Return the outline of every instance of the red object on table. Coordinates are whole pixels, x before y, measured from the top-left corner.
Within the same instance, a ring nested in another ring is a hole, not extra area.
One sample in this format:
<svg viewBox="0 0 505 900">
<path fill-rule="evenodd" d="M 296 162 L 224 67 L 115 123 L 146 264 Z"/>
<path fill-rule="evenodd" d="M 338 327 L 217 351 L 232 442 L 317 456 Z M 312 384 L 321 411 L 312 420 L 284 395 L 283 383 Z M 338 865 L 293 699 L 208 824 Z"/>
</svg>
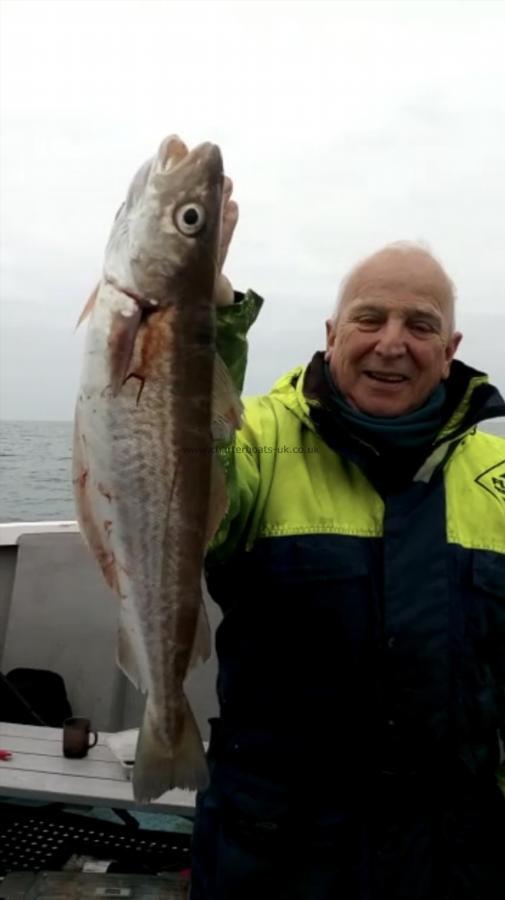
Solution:
<svg viewBox="0 0 505 900">
<path fill-rule="evenodd" d="M 11 751 L 5 750 L 0 749 L 0 761 L 6 761 L 11 759 L 12 755 Z"/>
</svg>

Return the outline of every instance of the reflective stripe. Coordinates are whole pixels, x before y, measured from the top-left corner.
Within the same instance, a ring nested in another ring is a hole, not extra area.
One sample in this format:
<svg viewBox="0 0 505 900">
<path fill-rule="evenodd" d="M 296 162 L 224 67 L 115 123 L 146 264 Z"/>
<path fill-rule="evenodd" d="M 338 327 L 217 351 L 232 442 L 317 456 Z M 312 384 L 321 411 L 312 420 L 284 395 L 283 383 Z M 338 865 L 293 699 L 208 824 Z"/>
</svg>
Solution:
<svg viewBox="0 0 505 900">
<path fill-rule="evenodd" d="M 445 470 L 446 508 L 446 529 L 448 542 L 459 544 L 465 548 L 487 550 L 505 553 L 505 484 L 501 484 L 505 476 L 505 440 L 493 435 L 477 432 L 466 437 L 458 447 Z"/>
</svg>

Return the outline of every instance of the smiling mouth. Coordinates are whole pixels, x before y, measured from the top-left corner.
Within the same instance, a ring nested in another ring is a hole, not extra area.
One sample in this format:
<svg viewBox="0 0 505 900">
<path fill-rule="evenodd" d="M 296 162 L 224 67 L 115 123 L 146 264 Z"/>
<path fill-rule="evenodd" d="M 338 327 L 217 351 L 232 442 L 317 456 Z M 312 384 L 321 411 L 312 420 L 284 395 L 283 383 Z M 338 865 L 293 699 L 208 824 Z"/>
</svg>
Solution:
<svg viewBox="0 0 505 900">
<path fill-rule="evenodd" d="M 364 373 L 367 377 L 375 381 L 387 384 L 400 384 L 408 381 L 408 377 L 400 373 L 389 373 L 370 370 L 366 370 Z"/>
</svg>

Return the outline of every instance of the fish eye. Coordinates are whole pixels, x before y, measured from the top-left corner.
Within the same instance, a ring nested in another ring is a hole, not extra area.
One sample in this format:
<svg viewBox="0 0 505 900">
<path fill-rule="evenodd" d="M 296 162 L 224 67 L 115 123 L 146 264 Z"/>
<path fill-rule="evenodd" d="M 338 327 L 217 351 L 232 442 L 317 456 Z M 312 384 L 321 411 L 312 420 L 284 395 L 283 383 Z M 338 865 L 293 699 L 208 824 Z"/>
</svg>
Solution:
<svg viewBox="0 0 505 900">
<path fill-rule="evenodd" d="M 175 223 L 179 231 L 185 235 L 190 236 L 198 234 L 203 228 L 205 224 L 205 210 L 199 203 L 187 203 L 179 208 L 175 214 Z"/>
</svg>

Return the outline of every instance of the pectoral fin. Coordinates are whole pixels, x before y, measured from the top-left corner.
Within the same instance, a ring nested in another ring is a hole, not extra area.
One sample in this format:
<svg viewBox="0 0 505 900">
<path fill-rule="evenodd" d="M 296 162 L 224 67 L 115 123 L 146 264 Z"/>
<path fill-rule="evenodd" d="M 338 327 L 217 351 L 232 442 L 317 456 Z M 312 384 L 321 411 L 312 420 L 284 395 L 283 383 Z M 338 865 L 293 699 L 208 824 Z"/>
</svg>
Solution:
<svg viewBox="0 0 505 900">
<path fill-rule="evenodd" d="M 110 383 L 113 395 L 117 396 L 127 377 L 134 350 L 137 335 L 142 317 L 142 310 L 137 306 L 128 317 L 122 313 L 116 313 L 113 318 L 109 342 Z"/>
</svg>

